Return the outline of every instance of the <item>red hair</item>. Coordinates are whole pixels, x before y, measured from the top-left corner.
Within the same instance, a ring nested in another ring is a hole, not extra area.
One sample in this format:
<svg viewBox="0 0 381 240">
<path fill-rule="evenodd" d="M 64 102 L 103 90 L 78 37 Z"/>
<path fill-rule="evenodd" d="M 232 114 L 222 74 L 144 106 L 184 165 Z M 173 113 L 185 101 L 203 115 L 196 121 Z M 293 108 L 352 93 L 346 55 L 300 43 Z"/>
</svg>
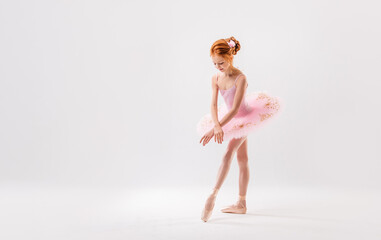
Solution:
<svg viewBox="0 0 381 240">
<path fill-rule="evenodd" d="M 231 63 L 233 58 L 233 55 L 236 55 L 238 51 L 239 51 L 241 47 L 239 41 L 237 40 L 232 36 L 232 37 L 225 39 L 220 39 L 214 42 L 211 47 L 210 50 L 210 56 L 219 55 L 223 57 L 223 58 L 227 60 Z M 231 48 L 228 44 L 228 42 L 231 40 L 235 42 L 235 47 L 233 47 Z"/>
</svg>

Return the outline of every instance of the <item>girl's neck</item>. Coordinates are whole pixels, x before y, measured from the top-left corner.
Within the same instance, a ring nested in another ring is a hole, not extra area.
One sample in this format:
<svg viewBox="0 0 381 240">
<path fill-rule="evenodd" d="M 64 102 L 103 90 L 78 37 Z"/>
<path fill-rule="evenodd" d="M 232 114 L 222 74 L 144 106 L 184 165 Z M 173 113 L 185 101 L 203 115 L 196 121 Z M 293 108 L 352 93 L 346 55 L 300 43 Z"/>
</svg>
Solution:
<svg viewBox="0 0 381 240">
<path fill-rule="evenodd" d="M 222 73 L 222 76 L 225 77 L 229 77 L 233 76 L 237 73 L 239 72 L 237 68 L 231 67 L 233 68 L 228 69 L 226 72 Z"/>
</svg>

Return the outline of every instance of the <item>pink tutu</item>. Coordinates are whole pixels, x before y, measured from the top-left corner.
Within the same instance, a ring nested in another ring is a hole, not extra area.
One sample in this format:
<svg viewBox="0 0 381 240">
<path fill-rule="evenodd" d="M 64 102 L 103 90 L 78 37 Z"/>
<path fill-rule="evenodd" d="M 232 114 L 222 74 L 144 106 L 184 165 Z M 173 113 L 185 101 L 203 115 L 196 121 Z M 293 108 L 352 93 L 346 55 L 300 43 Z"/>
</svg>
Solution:
<svg viewBox="0 0 381 240">
<path fill-rule="evenodd" d="M 234 138 L 240 138 L 246 136 L 251 132 L 258 127 L 263 126 L 263 124 L 274 118 L 280 112 L 282 104 L 280 98 L 271 96 L 265 91 L 260 92 L 253 92 L 245 95 L 240 107 L 240 111 L 226 124 L 222 128 L 224 133 L 223 140 L 228 141 Z M 214 124 L 210 112 L 201 118 L 197 125 L 197 132 L 201 138 L 207 132 L 214 128 Z M 218 120 L 220 121 L 228 112 L 230 108 L 224 101 L 218 108 Z M 226 92 L 233 92 L 228 90 L 222 90 L 226 97 L 226 99 L 232 99 L 234 95 Z"/>
</svg>

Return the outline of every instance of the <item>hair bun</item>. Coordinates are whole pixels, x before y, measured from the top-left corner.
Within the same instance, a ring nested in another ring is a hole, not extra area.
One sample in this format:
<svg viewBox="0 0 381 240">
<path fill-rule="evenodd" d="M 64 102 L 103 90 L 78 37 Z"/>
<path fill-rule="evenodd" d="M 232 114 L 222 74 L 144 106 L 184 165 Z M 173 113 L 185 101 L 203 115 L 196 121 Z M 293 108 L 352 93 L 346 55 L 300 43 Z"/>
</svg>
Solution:
<svg viewBox="0 0 381 240">
<path fill-rule="evenodd" d="M 226 40 L 229 42 L 231 40 L 235 42 L 235 47 L 232 48 L 232 54 L 235 55 L 236 55 L 238 51 L 239 51 L 241 47 L 239 41 L 237 40 L 232 36 Z"/>
<path fill-rule="evenodd" d="M 229 38 L 223 38 L 219 39 L 213 43 L 210 49 L 210 56 L 216 55 L 220 55 L 226 59 L 232 59 L 233 55 L 236 55 L 237 53 L 241 48 L 240 42 L 232 36 Z"/>
</svg>

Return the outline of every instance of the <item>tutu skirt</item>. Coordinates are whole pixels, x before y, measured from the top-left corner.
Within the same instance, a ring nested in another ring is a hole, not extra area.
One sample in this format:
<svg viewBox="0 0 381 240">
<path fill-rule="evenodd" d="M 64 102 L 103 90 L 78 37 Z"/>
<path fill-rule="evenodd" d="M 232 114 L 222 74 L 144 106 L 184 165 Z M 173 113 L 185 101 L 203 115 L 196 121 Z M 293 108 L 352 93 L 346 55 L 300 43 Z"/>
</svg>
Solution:
<svg viewBox="0 0 381 240">
<path fill-rule="evenodd" d="M 274 119 L 279 113 L 283 105 L 279 97 L 270 96 L 265 90 L 260 92 L 252 92 L 245 95 L 244 100 L 246 104 L 249 109 L 248 113 L 242 116 L 235 116 L 227 123 L 221 127 L 224 133 L 223 140 L 228 141 L 234 138 L 240 138 L 246 136 L 250 133 L 255 129 L 262 126 L 271 119 Z M 197 132 L 200 138 L 209 131 L 214 128 L 214 123 L 210 113 L 204 115 L 197 124 Z M 219 122 L 229 111 L 226 103 L 222 103 L 218 108 L 217 112 Z M 240 103 L 244 105 L 244 102 Z"/>
</svg>

